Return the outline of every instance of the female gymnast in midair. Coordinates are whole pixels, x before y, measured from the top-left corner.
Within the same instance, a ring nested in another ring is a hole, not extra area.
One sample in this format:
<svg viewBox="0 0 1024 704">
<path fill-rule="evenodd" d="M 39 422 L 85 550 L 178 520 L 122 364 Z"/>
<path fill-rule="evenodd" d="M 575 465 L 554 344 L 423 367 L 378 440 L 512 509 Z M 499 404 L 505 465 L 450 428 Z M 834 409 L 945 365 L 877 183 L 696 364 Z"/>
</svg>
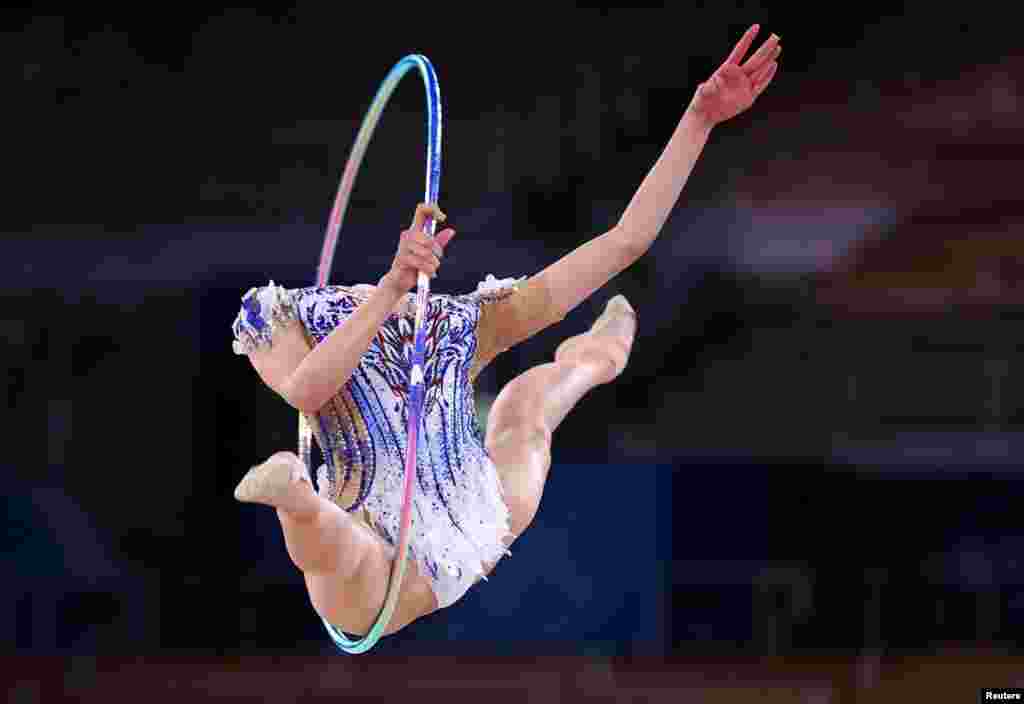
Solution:
<svg viewBox="0 0 1024 704">
<path fill-rule="evenodd" d="M 402 582 L 398 604 L 385 633 L 393 633 L 420 617 L 454 603 L 506 553 L 509 545 L 529 526 L 538 509 L 551 460 L 552 433 L 588 390 L 616 379 L 626 365 L 636 330 L 636 314 L 623 296 L 614 296 L 588 332 L 563 341 L 552 362 L 529 369 L 506 385 L 493 404 L 484 439 L 476 422 L 472 383 L 481 369 L 499 354 L 559 320 L 649 250 L 670 213 L 714 126 L 748 109 L 775 76 L 781 45 L 774 34 L 744 61 L 759 29 L 756 24 L 745 33 L 724 63 L 697 90 L 668 143 L 615 226 L 526 280 L 485 280 L 474 293 L 459 296 L 431 295 L 425 315 L 427 339 L 423 425 L 418 451 L 410 557 L 415 565 Z M 421 270 L 433 278 L 455 230 L 445 229 L 432 239 L 422 231 L 426 218 L 446 219 L 435 203 L 419 205 L 410 228 L 402 233 L 392 267 L 376 284 L 287 290 L 273 284 L 248 291 L 233 327 L 236 353 L 247 355 L 263 382 L 313 422 L 318 444 L 333 461 L 320 467 L 316 490 L 300 457 L 281 451 L 248 472 L 235 491 L 236 499 L 275 507 L 290 557 L 303 573 L 314 608 L 324 620 L 348 633 L 365 634 L 381 610 L 390 577 L 402 499 L 413 310 L 412 289 Z"/>
</svg>

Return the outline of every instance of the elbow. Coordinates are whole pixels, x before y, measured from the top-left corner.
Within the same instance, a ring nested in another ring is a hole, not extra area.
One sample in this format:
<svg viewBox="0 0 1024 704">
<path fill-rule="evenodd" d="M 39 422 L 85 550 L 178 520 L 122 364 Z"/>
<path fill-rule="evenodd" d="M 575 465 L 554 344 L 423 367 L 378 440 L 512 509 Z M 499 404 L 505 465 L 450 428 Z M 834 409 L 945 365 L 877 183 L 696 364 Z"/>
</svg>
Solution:
<svg viewBox="0 0 1024 704">
<path fill-rule="evenodd" d="M 291 403 L 295 408 L 302 413 L 308 415 L 314 415 L 318 413 L 325 403 L 323 402 L 305 401 L 307 402 Z"/>
<path fill-rule="evenodd" d="M 315 392 L 310 385 L 297 382 L 294 377 L 290 377 L 282 386 L 279 393 L 291 406 L 302 413 L 310 415 L 318 413 L 327 400 Z"/>
<path fill-rule="evenodd" d="M 630 242 L 625 245 L 625 250 L 623 255 L 626 262 L 626 266 L 630 266 L 642 257 L 648 252 L 650 245 L 642 242 L 640 243 Z"/>
<path fill-rule="evenodd" d="M 622 268 L 626 268 L 638 260 L 649 250 L 651 242 L 650 238 L 643 237 L 638 233 L 620 223 L 612 230 L 619 245 L 620 257 L 622 261 Z"/>
</svg>

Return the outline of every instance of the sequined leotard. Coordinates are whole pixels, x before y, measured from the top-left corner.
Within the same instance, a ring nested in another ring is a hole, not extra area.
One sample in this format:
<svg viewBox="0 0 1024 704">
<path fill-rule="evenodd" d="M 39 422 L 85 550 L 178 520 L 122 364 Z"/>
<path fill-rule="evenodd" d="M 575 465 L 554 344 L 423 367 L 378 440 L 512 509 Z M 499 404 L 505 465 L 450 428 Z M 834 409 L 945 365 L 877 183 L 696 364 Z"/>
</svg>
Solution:
<svg viewBox="0 0 1024 704">
<path fill-rule="evenodd" d="M 487 279 L 474 293 L 458 296 L 430 295 L 426 315 L 425 396 L 419 445 L 410 554 L 421 573 L 430 579 L 440 608 L 455 602 L 483 574 L 484 564 L 497 562 L 506 551 L 504 539 L 509 535 L 509 515 L 494 464 L 487 455 L 475 409 L 473 386 L 474 374 L 497 352 L 478 346 L 478 329 L 484 307 L 512 295 L 520 281 Z M 407 434 L 407 390 L 411 364 L 414 324 L 413 296 L 409 294 L 401 313 L 391 313 L 340 393 L 309 420 L 326 459 L 316 475 L 319 494 L 360 516 L 392 546 L 398 536 Z M 235 353 L 246 354 L 259 345 L 271 345 L 276 328 L 290 320 L 299 319 L 311 344 L 318 344 L 345 322 L 367 295 L 360 288 L 338 287 L 286 289 L 273 283 L 251 290 L 243 297 L 241 310 L 233 325 Z"/>
</svg>

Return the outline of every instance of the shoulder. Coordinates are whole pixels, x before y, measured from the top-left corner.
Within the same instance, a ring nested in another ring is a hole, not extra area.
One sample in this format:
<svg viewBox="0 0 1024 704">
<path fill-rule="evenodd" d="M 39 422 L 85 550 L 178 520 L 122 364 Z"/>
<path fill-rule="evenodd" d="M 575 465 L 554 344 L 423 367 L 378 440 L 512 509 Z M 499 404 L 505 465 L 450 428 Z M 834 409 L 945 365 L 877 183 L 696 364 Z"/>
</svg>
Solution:
<svg viewBox="0 0 1024 704">
<path fill-rule="evenodd" d="M 272 279 L 268 285 L 251 288 L 242 296 L 240 310 L 232 325 L 235 340 L 233 346 L 235 354 L 247 354 L 257 347 L 270 344 L 276 330 L 283 324 L 296 319 L 298 315 L 292 292 L 276 284 Z"/>
<path fill-rule="evenodd" d="M 490 274 L 478 284 L 476 290 L 470 292 L 452 295 L 448 294 L 430 294 L 431 309 L 453 311 L 453 310 L 478 311 L 484 305 L 505 299 L 512 295 L 528 277 L 498 279 Z M 410 295 L 410 305 L 415 307 L 415 297 Z"/>
<path fill-rule="evenodd" d="M 489 274 L 486 279 L 478 284 L 476 290 L 470 292 L 452 295 L 444 294 L 431 295 L 428 317 L 434 317 L 443 313 L 450 324 L 460 320 L 472 327 L 477 325 L 486 306 L 492 303 L 506 299 L 514 293 L 526 277 L 499 279 Z"/>
<path fill-rule="evenodd" d="M 350 288 L 342 286 L 310 287 L 287 289 L 271 280 L 267 285 L 251 288 L 242 296 L 240 310 L 233 323 L 232 328 L 235 339 L 233 347 L 236 354 L 248 354 L 258 348 L 271 345 L 279 329 L 292 321 L 300 321 L 312 332 L 328 332 L 359 305 L 359 298 Z"/>
<path fill-rule="evenodd" d="M 475 291 L 457 297 L 463 300 L 483 304 L 491 303 L 502 300 L 512 295 L 528 277 L 512 277 L 500 279 L 489 273 L 477 286 Z"/>
<path fill-rule="evenodd" d="M 309 345 L 303 332 L 294 292 L 270 281 L 268 285 L 252 288 L 242 296 L 240 310 L 232 326 L 234 336 L 233 349 L 236 354 L 247 356 L 261 378 L 268 386 L 283 396 L 288 378 L 309 350 Z"/>
</svg>

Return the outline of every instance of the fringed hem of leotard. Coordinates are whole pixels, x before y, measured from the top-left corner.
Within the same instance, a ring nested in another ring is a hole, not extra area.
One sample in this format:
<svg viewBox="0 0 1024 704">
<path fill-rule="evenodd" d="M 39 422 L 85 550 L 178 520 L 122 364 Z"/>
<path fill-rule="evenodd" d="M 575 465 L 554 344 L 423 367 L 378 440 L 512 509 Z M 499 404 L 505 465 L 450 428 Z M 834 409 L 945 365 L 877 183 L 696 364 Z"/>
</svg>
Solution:
<svg viewBox="0 0 1024 704">
<path fill-rule="evenodd" d="M 429 579 L 440 609 L 457 602 L 479 579 L 486 579 L 485 568 L 494 565 L 509 552 L 506 546 L 507 539 L 513 537 L 510 528 L 510 512 L 505 502 L 496 468 L 488 457 L 482 456 L 477 471 L 468 473 L 469 486 L 463 485 L 460 491 L 448 496 L 450 514 L 455 520 L 445 520 L 436 510 L 437 496 L 417 491 L 413 494 L 413 522 L 409 556 L 422 576 Z M 398 540 L 403 493 L 402 476 L 388 476 L 365 501 L 363 508 L 372 522 L 372 528 L 388 543 L 393 559 Z M 322 464 L 318 471 L 318 492 L 321 497 L 334 502 L 330 486 L 327 467 Z M 430 516 L 432 524 L 428 530 L 421 530 L 425 516 Z"/>
</svg>

